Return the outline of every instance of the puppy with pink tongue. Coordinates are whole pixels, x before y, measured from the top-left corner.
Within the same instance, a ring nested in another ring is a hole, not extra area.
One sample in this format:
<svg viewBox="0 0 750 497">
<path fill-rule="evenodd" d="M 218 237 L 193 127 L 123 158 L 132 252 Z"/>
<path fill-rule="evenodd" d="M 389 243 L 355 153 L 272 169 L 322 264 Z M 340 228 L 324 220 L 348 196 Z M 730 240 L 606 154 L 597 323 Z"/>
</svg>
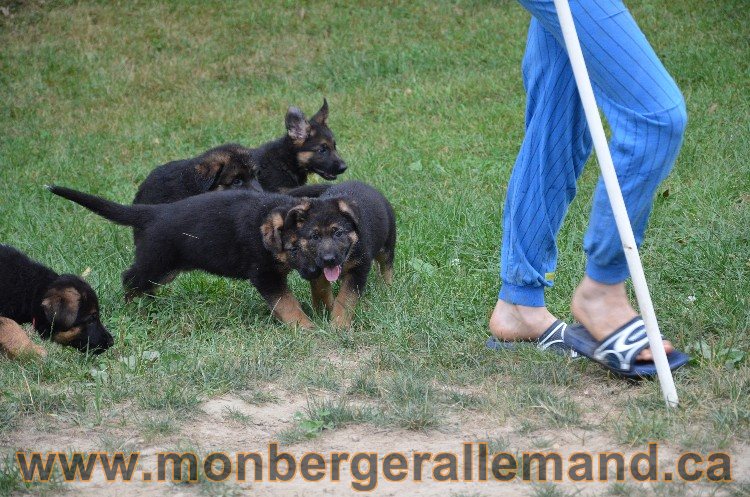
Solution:
<svg viewBox="0 0 750 497">
<path fill-rule="evenodd" d="M 332 267 L 324 267 L 323 272 L 325 277 L 328 282 L 334 282 L 338 280 L 341 274 L 342 268 L 341 266 L 336 266 Z"/>
<path fill-rule="evenodd" d="M 396 224 L 394 210 L 386 198 L 376 189 L 362 182 L 349 181 L 327 187 L 317 198 L 303 199 L 300 204 L 284 213 L 278 213 L 273 221 L 269 217 L 268 230 L 269 250 L 276 251 L 290 266 L 311 283 L 313 306 L 320 311 L 323 307 L 331 313 L 332 324 L 337 327 L 350 327 L 356 304 L 364 290 L 373 261 L 377 261 L 385 282 L 390 284 L 392 280 L 396 238 Z M 333 296 L 332 283 L 339 281 L 340 288 L 337 297 Z"/>
</svg>

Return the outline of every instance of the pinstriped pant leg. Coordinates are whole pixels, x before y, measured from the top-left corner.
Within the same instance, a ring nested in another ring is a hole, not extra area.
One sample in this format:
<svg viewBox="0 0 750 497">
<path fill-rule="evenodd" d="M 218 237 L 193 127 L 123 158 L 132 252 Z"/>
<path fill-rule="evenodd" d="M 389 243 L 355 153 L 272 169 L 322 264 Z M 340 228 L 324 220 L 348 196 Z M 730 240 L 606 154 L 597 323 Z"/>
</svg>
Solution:
<svg viewBox="0 0 750 497">
<path fill-rule="evenodd" d="M 508 302 L 529 306 L 544 306 L 544 288 L 552 285 L 549 274 L 554 271 L 557 258 L 556 237 L 568 206 L 576 194 L 576 181 L 591 150 L 590 138 L 569 61 L 563 46 L 532 17 L 522 69 L 527 96 L 526 121 L 526 133 L 509 182 L 503 217 L 503 239 L 501 255 L 501 275 L 502 285 L 499 297 Z"/>
<path fill-rule="evenodd" d="M 638 244 L 642 241 L 656 188 L 669 172 L 679 151 L 686 122 L 685 104 L 682 95 L 624 5 L 619 0 L 573 0 L 571 7 L 596 96 L 612 132 L 610 147 L 630 218 Z M 616 283 L 628 278 L 627 267 L 606 192 L 600 179 L 595 193 L 590 223 L 584 241 L 587 258 L 587 274 L 595 280 L 605 283 Z M 540 284 L 539 269 L 554 268 L 556 253 L 545 248 L 543 252 L 549 255 L 543 263 L 534 259 L 534 249 L 527 244 L 512 244 L 514 237 L 504 233 L 502 267 L 503 289 L 507 282 L 520 282 L 525 290 L 515 290 L 516 295 L 533 293 Z M 552 0 L 519 0 L 533 15 L 532 24 L 563 46 L 562 36 Z M 553 140 L 560 134 L 559 128 L 549 127 L 539 130 L 527 124 L 527 132 L 516 166 L 529 160 L 524 151 L 527 139 L 538 142 Z M 515 203 L 525 198 L 511 197 L 510 185 L 506 211 L 512 215 L 520 209 Z M 578 128 L 579 122 L 570 115 L 581 116 L 576 90 L 576 111 L 568 115 L 570 128 Z M 550 219 L 562 218 L 568 204 L 559 203 L 561 211 L 547 213 Z M 526 224 L 532 233 L 535 229 L 527 219 L 514 222 L 516 228 Z M 501 290 L 501 298 L 513 302 L 513 293 Z M 518 261 L 531 261 L 536 271 L 529 271 Z M 557 98 L 559 105 L 565 105 L 565 98 L 552 92 L 551 99 Z M 574 161 L 566 169 L 580 172 Z M 546 67 L 538 67 L 538 71 L 556 74 Z M 530 187 L 522 185 L 513 187 L 524 192 Z M 535 102 L 544 99 L 545 95 L 534 95 Z M 548 154 L 546 161 L 555 160 L 554 156 Z M 515 304 L 534 305 L 516 300 Z M 559 194 L 549 192 L 552 197 L 559 198 Z M 510 250 L 513 257 L 504 256 Z"/>
</svg>

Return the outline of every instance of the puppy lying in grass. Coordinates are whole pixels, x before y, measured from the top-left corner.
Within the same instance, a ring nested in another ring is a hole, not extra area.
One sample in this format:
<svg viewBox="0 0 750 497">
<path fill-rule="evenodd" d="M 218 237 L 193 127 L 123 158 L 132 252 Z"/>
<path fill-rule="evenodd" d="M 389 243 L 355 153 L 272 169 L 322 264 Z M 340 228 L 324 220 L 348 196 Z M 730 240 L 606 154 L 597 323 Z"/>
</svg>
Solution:
<svg viewBox="0 0 750 497">
<path fill-rule="evenodd" d="M 18 323 L 31 322 L 35 330 L 44 338 L 63 345 L 71 346 L 83 352 L 101 353 L 113 344 L 113 338 L 100 321 L 98 300 L 95 292 L 81 277 L 68 274 L 61 275 L 31 259 L 13 247 L 0 244 L 0 346 L 10 358 L 26 353 L 45 357 L 47 351 L 32 342 Z"/>
<path fill-rule="evenodd" d="M 136 232 L 135 261 L 121 276 L 128 301 L 137 295 L 153 292 L 156 285 L 169 283 L 180 271 L 202 270 L 215 275 L 250 280 L 278 319 L 285 323 L 312 329 L 313 324 L 287 286 L 287 275 L 291 270 L 284 253 L 273 254 L 266 249 L 261 227 L 271 212 L 285 214 L 300 203 L 300 199 L 285 195 L 248 191 L 229 191 L 206 193 L 171 203 L 151 205 L 121 205 L 96 196 L 61 187 L 50 186 L 50 192 L 77 203 L 114 223 L 134 227 Z"/>
<path fill-rule="evenodd" d="M 377 261 L 384 280 L 389 285 L 392 281 L 396 239 L 395 213 L 386 198 L 373 187 L 357 181 L 350 181 L 339 184 L 327 185 L 313 192 L 318 198 L 306 199 L 298 206 L 273 210 L 263 227 L 264 242 L 269 250 L 284 257 L 288 264 L 299 272 L 301 276 L 311 282 L 313 306 L 318 309 L 324 307 L 332 313 L 332 324 L 337 327 L 350 327 L 356 303 L 364 290 L 373 260 Z M 339 293 L 334 300 L 331 283 L 342 279 Z"/>
<path fill-rule="evenodd" d="M 346 164 L 338 154 L 334 135 L 328 126 L 328 105 L 324 98 L 323 106 L 309 121 L 302 111 L 295 107 L 290 107 L 285 118 L 287 133 L 278 139 L 266 143 L 257 148 L 250 148 L 232 143 L 219 146 L 193 158 L 174 161 L 155 168 L 140 186 L 133 203 L 138 204 L 170 203 L 192 196 L 211 191 L 250 189 L 277 192 L 285 191 L 305 184 L 309 174 L 315 173 L 330 181 L 346 170 Z"/>
</svg>

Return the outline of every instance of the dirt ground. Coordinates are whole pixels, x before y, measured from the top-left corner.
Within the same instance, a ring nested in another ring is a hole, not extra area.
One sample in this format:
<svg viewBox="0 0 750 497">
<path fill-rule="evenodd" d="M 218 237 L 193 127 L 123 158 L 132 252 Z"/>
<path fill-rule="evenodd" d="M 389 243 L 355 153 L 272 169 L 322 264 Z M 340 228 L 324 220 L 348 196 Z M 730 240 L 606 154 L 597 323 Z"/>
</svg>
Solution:
<svg viewBox="0 0 750 497">
<path fill-rule="evenodd" d="M 298 461 L 304 453 L 312 451 L 328 455 L 333 452 L 377 451 L 380 465 L 384 454 L 400 450 L 410 461 L 414 451 L 437 453 L 447 451 L 461 454 L 462 443 L 484 440 L 505 440 L 508 446 L 501 449 L 512 453 L 535 450 L 560 452 L 564 459 L 575 451 L 623 451 L 626 455 L 646 448 L 614 446 L 604 434 L 583 429 L 540 430 L 521 436 L 511 423 L 500 426 L 490 423 L 485 417 L 464 413 L 445 420 L 441 428 L 422 431 L 411 431 L 371 425 L 352 425 L 332 430 L 324 430 L 318 437 L 294 444 L 281 446 L 281 450 L 294 454 Z M 266 455 L 269 442 L 277 440 L 277 433 L 295 424 L 294 413 L 305 410 L 306 400 L 301 394 L 275 392 L 281 402 L 256 405 L 246 402 L 239 396 L 230 394 L 204 402 L 192 418 L 180 420 L 178 433 L 164 437 L 157 443 L 149 443 L 129 426 L 108 429 L 107 436 L 118 440 L 130 450 L 141 451 L 140 471 L 155 470 L 157 452 L 169 450 L 185 450 L 185 442 L 204 455 L 215 450 L 227 453 L 256 451 Z M 327 477 L 317 483 L 307 483 L 298 475 L 290 482 L 262 482 L 225 484 L 201 483 L 193 485 L 149 482 L 107 483 L 99 472 L 90 482 L 66 484 L 67 494 L 82 496 L 239 495 L 278 496 L 331 495 L 362 495 L 352 488 L 348 464 L 342 463 L 340 482 L 333 482 Z M 51 417 L 40 422 L 30 423 L 4 435 L 0 440 L 4 453 L 17 448 L 29 450 L 102 450 L 101 436 L 87 429 L 70 425 L 62 419 Z M 486 482 L 447 483 L 434 481 L 428 464 L 423 482 L 387 482 L 380 473 L 377 487 L 369 494 L 380 496 L 432 496 L 436 495 L 471 496 L 505 495 L 510 496 L 542 495 L 539 485 L 516 480 L 510 483 Z M 641 488 L 629 483 L 631 493 L 622 495 L 736 495 L 736 486 L 701 483 L 687 485 L 662 483 L 651 486 L 645 483 Z M 746 483 L 750 470 L 750 446 L 730 448 L 735 479 Z M 573 483 L 563 483 L 561 489 L 573 495 L 601 495 L 612 489 L 612 483 Z M 673 464 L 677 455 L 675 449 L 667 445 L 659 445 L 659 465 Z M 240 423 L 227 418 L 227 412 L 240 413 L 247 422 Z"/>
</svg>

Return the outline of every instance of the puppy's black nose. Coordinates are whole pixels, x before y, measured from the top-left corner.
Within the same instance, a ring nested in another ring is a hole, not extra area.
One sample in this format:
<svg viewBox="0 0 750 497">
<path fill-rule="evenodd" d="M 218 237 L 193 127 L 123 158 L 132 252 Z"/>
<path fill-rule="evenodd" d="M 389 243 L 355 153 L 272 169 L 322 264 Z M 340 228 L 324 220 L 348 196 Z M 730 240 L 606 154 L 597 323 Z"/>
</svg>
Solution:
<svg viewBox="0 0 750 497">
<path fill-rule="evenodd" d="M 335 256 L 333 255 L 324 255 L 322 258 L 323 265 L 327 267 L 330 267 L 335 265 Z"/>
<path fill-rule="evenodd" d="M 340 174 L 344 172 L 347 168 L 347 166 L 345 162 L 341 162 L 338 164 L 337 173 L 338 174 Z"/>
</svg>

